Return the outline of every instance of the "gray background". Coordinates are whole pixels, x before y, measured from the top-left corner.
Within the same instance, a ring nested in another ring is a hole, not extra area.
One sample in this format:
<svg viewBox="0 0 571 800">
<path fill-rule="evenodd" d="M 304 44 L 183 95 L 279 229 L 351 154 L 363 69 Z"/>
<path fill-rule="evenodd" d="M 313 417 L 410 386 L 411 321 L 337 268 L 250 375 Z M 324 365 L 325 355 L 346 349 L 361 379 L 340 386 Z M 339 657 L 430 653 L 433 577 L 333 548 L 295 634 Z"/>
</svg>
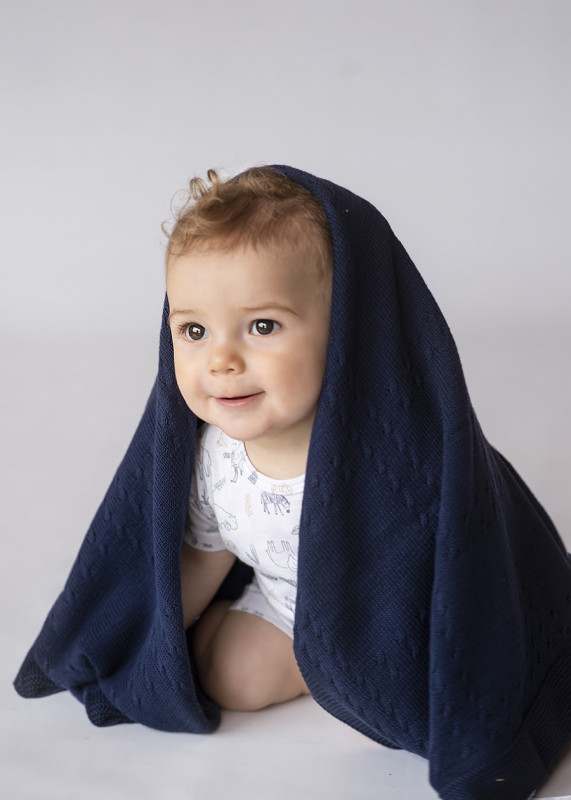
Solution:
<svg viewBox="0 0 571 800">
<path fill-rule="evenodd" d="M 513 322 L 567 315 L 570 282 L 568 230 L 571 168 L 570 45 L 571 8 L 567 0 L 404 0 L 291 0 L 287 4 L 256 0 L 164 0 L 82 0 L 3 0 L 0 8 L 3 108 L 2 226 L 9 291 L 4 294 L 3 323 L 20 325 L 23 300 L 30 325 L 68 330 L 79 326 L 123 332 L 134 324 L 153 324 L 161 282 L 160 222 L 169 216 L 170 199 L 191 176 L 213 166 L 235 172 L 256 163 L 289 163 L 340 183 L 366 197 L 385 214 L 429 281 L 451 322 L 493 317 Z"/>
<path fill-rule="evenodd" d="M 256 715 L 225 715 L 222 732 L 214 737 L 167 736 L 134 725 L 99 732 L 89 725 L 80 706 L 66 694 L 35 703 L 17 698 L 9 684 L 65 579 L 83 535 L 137 423 L 153 379 L 164 284 L 161 222 L 169 217 L 172 198 L 192 176 L 213 166 L 231 174 L 256 163 L 289 163 L 346 186 L 374 203 L 387 217 L 436 296 L 457 339 L 475 405 L 486 433 L 524 475 L 571 545 L 570 478 L 570 248 L 569 244 L 571 5 L 567 0 L 308 0 L 270 1 L 190 0 L 0 0 L 0 80 L 2 91 L 0 211 L 2 288 L 0 306 L 3 559 L 0 563 L 4 639 L 1 654 L 0 785 L 8 798 L 151 798 L 159 796 L 217 798 L 229 783 L 235 797 L 268 796 L 242 776 L 254 742 L 262 753 L 255 769 L 272 781 L 274 798 L 297 792 L 303 797 L 430 798 L 424 761 L 378 748 L 321 712 L 309 698 Z M 552 795 L 568 793 L 570 771 L 552 785 Z"/>
</svg>

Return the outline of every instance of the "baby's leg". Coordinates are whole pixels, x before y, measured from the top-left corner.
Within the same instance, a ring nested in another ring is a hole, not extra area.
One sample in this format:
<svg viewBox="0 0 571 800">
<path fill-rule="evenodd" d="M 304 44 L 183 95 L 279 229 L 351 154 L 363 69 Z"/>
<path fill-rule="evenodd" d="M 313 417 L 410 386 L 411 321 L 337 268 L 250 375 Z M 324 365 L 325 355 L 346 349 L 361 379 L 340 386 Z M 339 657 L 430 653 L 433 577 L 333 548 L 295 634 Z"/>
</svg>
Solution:
<svg viewBox="0 0 571 800">
<path fill-rule="evenodd" d="M 203 615 L 196 626 L 193 642 L 193 647 L 200 683 L 205 692 L 225 709 L 246 711 L 257 710 L 269 705 L 286 701 L 309 693 L 295 660 L 291 638 L 269 622 L 253 614 L 235 610 L 229 611 L 230 603 L 221 601 L 212 605 Z"/>
</svg>

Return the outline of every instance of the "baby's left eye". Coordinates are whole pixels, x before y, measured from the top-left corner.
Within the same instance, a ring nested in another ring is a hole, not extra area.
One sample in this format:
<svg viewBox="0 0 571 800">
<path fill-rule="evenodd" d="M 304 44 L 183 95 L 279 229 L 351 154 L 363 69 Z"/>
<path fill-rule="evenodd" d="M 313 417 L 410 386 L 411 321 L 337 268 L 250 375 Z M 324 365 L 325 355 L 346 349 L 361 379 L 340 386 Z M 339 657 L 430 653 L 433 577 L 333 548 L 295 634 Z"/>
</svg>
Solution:
<svg viewBox="0 0 571 800">
<path fill-rule="evenodd" d="M 275 332 L 281 328 L 281 326 L 278 322 L 271 320 L 263 319 L 254 321 L 251 327 L 250 332 L 255 335 L 260 335 L 264 336 Z"/>
</svg>

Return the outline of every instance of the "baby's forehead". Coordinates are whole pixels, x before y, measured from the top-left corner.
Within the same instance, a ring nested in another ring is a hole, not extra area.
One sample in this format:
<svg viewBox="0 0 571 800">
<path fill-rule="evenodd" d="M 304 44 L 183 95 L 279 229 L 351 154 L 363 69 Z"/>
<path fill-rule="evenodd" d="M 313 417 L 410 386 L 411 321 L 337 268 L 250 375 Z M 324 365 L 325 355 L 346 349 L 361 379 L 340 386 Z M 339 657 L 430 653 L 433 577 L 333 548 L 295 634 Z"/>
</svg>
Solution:
<svg viewBox="0 0 571 800">
<path fill-rule="evenodd" d="M 215 239 L 195 245 L 183 253 L 171 256 L 167 263 L 167 270 L 176 263 L 185 263 L 199 269 L 210 269 L 214 263 L 236 269 L 249 262 L 250 257 L 260 263 L 267 265 L 268 270 L 275 269 L 276 264 L 297 272 L 301 270 L 310 282 L 320 282 L 331 273 L 331 269 L 325 269 L 314 237 L 299 237 L 294 241 L 287 239 L 279 239 L 266 242 L 251 242 L 247 240 L 231 241 Z"/>
<path fill-rule="evenodd" d="M 293 312 L 304 318 L 313 310 L 330 308 L 332 284 L 330 275 L 323 272 L 303 247 L 276 247 L 213 248 L 193 250 L 186 254 L 173 258 L 167 272 L 167 292 L 171 309 L 184 309 L 205 315 L 212 314 L 216 317 L 239 308 L 252 313 L 270 309 Z"/>
</svg>

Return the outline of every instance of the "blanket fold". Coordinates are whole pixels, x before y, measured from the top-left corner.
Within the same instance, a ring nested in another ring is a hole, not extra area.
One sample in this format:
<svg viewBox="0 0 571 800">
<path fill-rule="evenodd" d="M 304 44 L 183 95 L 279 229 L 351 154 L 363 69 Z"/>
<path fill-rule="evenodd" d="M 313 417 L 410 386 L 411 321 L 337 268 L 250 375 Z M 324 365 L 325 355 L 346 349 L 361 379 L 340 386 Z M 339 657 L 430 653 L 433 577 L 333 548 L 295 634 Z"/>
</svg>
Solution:
<svg viewBox="0 0 571 800">
<path fill-rule="evenodd" d="M 335 185 L 295 169 L 281 166 L 274 168 L 308 188 L 323 205 L 331 229 L 334 257 L 332 316 L 326 373 L 311 441 L 300 530 L 294 646 L 300 669 L 314 698 L 329 712 L 381 744 L 406 749 L 430 759 L 430 781 L 444 800 L 525 800 L 544 780 L 571 737 L 571 562 L 549 517 L 508 462 L 487 442 L 473 411 L 453 338 L 431 293 L 383 216 L 366 201 Z M 158 377 L 138 429 L 87 534 L 68 581 L 17 676 L 15 689 L 28 698 L 68 689 L 84 703 L 90 720 L 99 726 L 134 721 L 161 729 L 201 733 L 215 730 L 220 711 L 197 685 L 184 633 L 180 595 L 179 559 L 193 462 L 197 420 L 186 407 L 176 386 L 166 302 L 161 333 Z M 229 596 L 237 596 L 248 577 L 238 566 L 227 588 Z"/>
</svg>

